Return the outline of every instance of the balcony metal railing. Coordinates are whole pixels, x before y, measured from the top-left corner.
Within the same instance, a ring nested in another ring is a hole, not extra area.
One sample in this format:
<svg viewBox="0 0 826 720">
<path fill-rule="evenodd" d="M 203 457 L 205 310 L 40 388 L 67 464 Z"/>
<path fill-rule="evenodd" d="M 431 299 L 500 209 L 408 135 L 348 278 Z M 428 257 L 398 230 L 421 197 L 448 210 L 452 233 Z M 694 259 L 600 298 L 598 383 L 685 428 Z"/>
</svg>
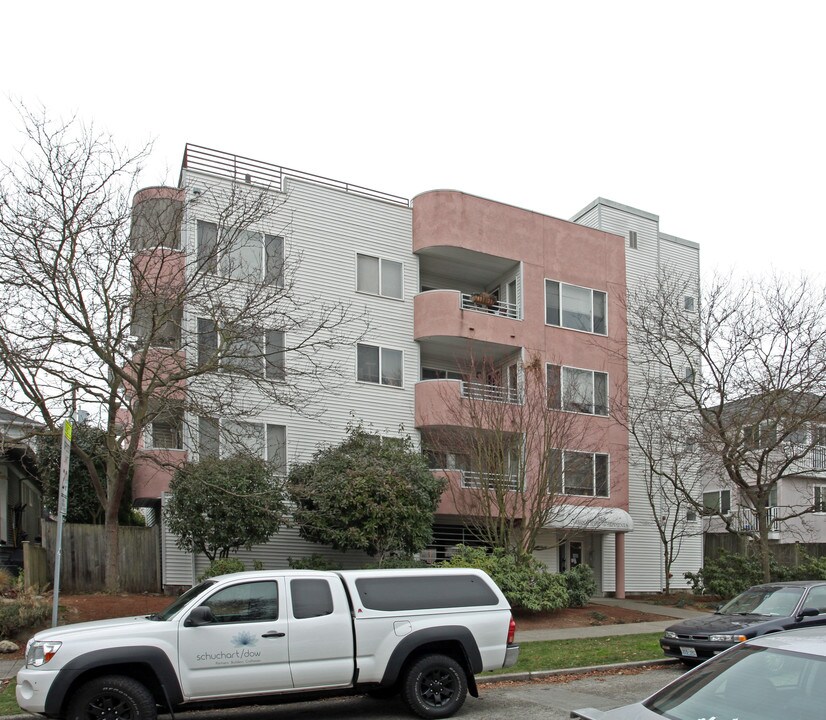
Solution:
<svg viewBox="0 0 826 720">
<path fill-rule="evenodd" d="M 475 295 L 462 293 L 461 296 L 461 308 L 464 310 L 470 310 L 487 314 L 518 319 L 519 313 L 518 304 L 495 300 L 491 303 L 474 300 Z"/>
<path fill-rule="evenodd" d="M 747 508 L 742 508 L 735 512 L 735 520 L 734 525 L 737 530 L 743 532 L 757 532 L 758 528 L 757 515 L 755 511 Z M 774 533 L 780 532 L 780 524 L 777 519 L 779 514 L 779 507 L 770 507 L 765 510 L 769 526 L 769 532 Z"/>
<path fill-rule="evenodd" d="M 516 388 L 462 381 L 462 396 L 470 399 L 497 402 L 520 404 L 520 391 Z"/>
<path fill-rule="evenodd" d="M 462 471 L 462 487 L 470 489 L 490 489 L 497 486 L 509 491 L 517 491 L 519 488 L 519 478 L 515 475 L 509 475 L 485 473 L 481 473 L 473 471 Z"/>
<path fill-rule="evenodd" d="M 217 150 L 187 143 L 185 149 L 182 165 L 182 169 L 204 172 L 240 182 L 281 189 L 284 177 L 290 177 L 315 184 L 335 188 L 353 194 L 409 207 L 410 203 L 408 199 L 379 191 L 288 168 Z"/>
</svg>

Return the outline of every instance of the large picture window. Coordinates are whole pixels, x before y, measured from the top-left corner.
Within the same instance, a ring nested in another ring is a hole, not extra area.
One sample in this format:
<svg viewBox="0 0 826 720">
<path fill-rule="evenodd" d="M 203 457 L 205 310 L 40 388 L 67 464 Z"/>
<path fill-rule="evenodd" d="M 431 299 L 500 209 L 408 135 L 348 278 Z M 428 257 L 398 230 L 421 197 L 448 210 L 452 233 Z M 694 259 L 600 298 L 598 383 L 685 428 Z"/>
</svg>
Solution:
<svg viewBox="0 0 826 720">
<path fill-rule="evenodd" d="M 402 351 L 363 344 L 357 344 L 357 379 L 362 382 L 367 382 L 398 387 L 402 387 Z"/>
<path fill-rule="evenodd" d="M 219 347 L 219 332 L 213 319 L 197 318 L 197 352 L 198 364 L 202 367 L 215 361 L 216 354 L 220 353 L 220 367 L 230 373 L 234 371 L 251 376 L 264 377 L 271 380 L 283 380 L 286 374 L 285 351 L 285 335 L 283 331 L 271 330 L 250 330 L 248 334 L 223 343 Z"/>
<path fill-rule="evenodd" d="M 607 373 L 549 364 L 547 368 L 548 401 L 550 408 L 583 413 L 608 416 L 608 377 Z"/>
<path fill-rule="evenodd" d="M 287 450 L 286 427 L 282 425 L 226 419 L 220 421 L 216 418 L 201 417 L 197 420 L 199 433 L 197 447 L 200 458 L 211 457 L 229 457 L 242 451 L 266 460 L 273 465 L 279 474 L 287 474 Z"/>
<path fill-rule="evenodd" d="M 402 263 L 367 255 L 357 254 L 357 291 L 397 299 L 402 299 Z"/>
<path fill-rule="evenodd" d="M 284 271 L 284 238 L 259 231 L 220 228 L 216 223 L 198 220 L 197 225 L 197 257 L 199 271 L 217 274 L 220 270 L 223 275 L 236 279 L 257 282 L 263 281 L 283 287 Z"/>
<path fill-rule="evenodd" d="M 551 487 L 566 495 L 597 497 L 609 497 L 609 458 L 608 454 L 556 450 L 553 455 Z"/>
<path fill-rule="evenodd" d="M 568 328 L 603 335 L 607 335 L 607 301 L 605 292 L 600 291 L 550 280 L 545 280 L 546 308 L 546 324 Z"/>
</svg>

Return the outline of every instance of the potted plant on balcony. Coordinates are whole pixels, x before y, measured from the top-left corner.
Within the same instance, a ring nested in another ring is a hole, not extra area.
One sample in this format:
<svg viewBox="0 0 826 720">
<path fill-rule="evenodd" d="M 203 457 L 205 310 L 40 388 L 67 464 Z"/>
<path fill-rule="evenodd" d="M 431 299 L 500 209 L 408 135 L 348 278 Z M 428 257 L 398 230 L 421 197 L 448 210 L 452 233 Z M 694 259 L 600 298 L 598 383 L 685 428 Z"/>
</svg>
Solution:
<svg viewBox="0 0 826 720">
<path fill-rule="evenodd" d="M 475 304 L 489 308 L 493 306 L 497 299 L 490 293 L 485 291 L 481 291 L 476 293 L 472 294 L 471 298 L 474 303 Z"/>
</svg>

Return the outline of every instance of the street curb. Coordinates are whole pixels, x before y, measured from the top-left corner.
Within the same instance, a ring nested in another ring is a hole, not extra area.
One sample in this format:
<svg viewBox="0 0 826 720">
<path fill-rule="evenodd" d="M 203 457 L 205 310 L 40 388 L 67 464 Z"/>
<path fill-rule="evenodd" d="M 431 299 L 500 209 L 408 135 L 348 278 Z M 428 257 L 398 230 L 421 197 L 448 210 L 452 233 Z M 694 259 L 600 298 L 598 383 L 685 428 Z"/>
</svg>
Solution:
<svg viewBox="0 0 826 720">
<path fill-rule="evenodd" d="M 675 658 L 664 658 L 652 660 L 607 664 L 574 668 L 534 671 L 496 675 L 476 676 L 477 685 L 511 681 L 520 682 L 539 680 L 554 677 L 603 671 L 651 667 L 672 665 L 681 662 Z"/>
</svg>

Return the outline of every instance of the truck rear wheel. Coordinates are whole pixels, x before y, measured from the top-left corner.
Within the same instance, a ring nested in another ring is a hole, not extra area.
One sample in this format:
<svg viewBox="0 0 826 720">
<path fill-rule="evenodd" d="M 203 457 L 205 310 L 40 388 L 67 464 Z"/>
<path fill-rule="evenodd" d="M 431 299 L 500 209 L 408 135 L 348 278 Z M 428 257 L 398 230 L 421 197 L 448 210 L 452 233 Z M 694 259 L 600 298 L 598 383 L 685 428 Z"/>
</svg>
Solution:
<svg viewBox="0 0 826 720">
<path fill-rule="evenodd" d="M 80 688 L 69 703 L 66 720 L 157 720 L 157 710 L 155 701 L 149 690 L 140 682 L 125 676 L 106 676 L 89 681 Z"/>
<path fill-rule="evenodd" d="M 445 718 L 451 716 L 461 708 L 465 700 L 468 688 L 465 670 L 457 661 L 447 655 L 429 655 L 421 658 L 410 667 L 405 675 L 402 686 L 402 697 L 410 709 L 422 718 Z"/>
</svg>

